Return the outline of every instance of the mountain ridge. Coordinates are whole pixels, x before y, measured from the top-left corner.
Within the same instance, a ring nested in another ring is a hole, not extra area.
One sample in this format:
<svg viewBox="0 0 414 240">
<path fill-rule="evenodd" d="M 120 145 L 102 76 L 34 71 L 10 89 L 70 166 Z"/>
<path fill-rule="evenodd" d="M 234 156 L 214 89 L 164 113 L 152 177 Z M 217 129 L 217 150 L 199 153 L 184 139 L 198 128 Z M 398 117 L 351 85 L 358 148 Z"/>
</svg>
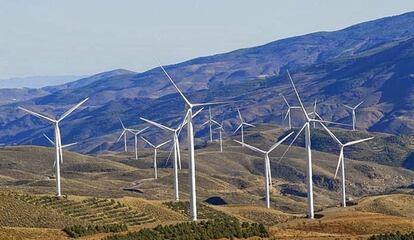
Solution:
<svg viewBox="0 0 414 240">
<path fill-rule="evenodd" d="M 279 40 L 256 47 L 240 49 L 232 52 L 197 58 L 164 67 L 191 100 L 201 101 L 212 101 L 229 99 L 246 100 L 243 105 L 238 104 L 226 109 L 214 107 L 213 116 L 220 119 L 224 117 L 226 128 L 232 128 L 237 124 L 236 113 L 227 111 L 240 107 L 246 119 L 252 122 L 277 123 L 282 124 L 280 120 L 285 111 L 280 93 L 284 93 L 292 105 L 296 104 L 284 71 L 290 69 L 306 106 L 311 106 L 316 97 L 320 99 L 319 112 L 324 119 L 346 122 L 350 122 L 350 113 L 341 105 L 367 100 L 358 113 L 358 119 L 365 119 L 357 123 L 360 129 L 398 134 L 409 134 L 414 132 L 414 124 L 406 117 L 414 115 L 414 107 L 410 103 L 414 90 L 410 81 L 414 75 L 410 68 L 414 62 L 414 11 L 401 15 L 379 19 L 331 32 L 320 32 Z M 173 87 L 158 67 L 141 73 L 137 73 L 124 70 L 116 70 L 92 76 L 91 78 L 55 88 L 52 93 L 18 102 L 0 106 L 0 123 L 2 127 L 0 138 L 1 142 L 23 144 L 38 137 L 40 131 L 51 131 L 48 126 L 16 110 L 17 105 L 29 106 L 33 105 L 52 114 L 58 114 L 85 97 L 91 97 L 84 107 L 67 120 L 72 122 L 62 123 L 62 135 L 70 141 L 98 141 L 95 146 L 88 146 L 88 149 L 95 149 L 104 143 L 106 151 L 117 146 L 101 142 L 101 139 L 115 138 L 120 127 L 118 116 L 133 127 L 143 127 L 143 123 L 138 120 L 139 115 L 173 125 L 182 114 L 183 104 Z M 396 85 L 404 83 L 404 95 L 396 93 Z M 302 120 L 298 113 L 293 113 L 294 125 L 299 124 Z M 198 137 L 206 130 L 201 128 Z M 399 100 L 405 95 L 406 101 Z M 93 77 L 102 77 L 97 80 Z"/>
</svg>

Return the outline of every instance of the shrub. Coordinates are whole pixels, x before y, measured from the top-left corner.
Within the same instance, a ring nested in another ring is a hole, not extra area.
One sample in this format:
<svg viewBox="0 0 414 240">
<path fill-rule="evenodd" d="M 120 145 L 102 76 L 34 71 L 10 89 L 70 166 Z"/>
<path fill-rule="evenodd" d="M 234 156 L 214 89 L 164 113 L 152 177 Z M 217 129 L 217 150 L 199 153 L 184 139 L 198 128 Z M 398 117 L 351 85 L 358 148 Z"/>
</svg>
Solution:
<svg viewBox="0 0 414 240">
<path fill-rule="evenodd" d="M 369 240 L 414 240 L 414 232 L 403 234 L 399 232 L 395 232 L 397 233 L 390 233 L 386 234 L 374 235 L 369 238 Z"/>
<path fill-rule="evenodd" d="M 230 239 L 237 238 L 247 238 L 256 236 L 261 238 L 270 237 L 264 225 L 255 223 L 241 223 L 236 219 L 230 219 L 226 218 L 224 219 L 216 219 L 207 221 L 195 222 L 186 222 L 173 225 L 162 226 L 160 225 L 151 230 L 152 229 L 144 229 L 137 232 L 133 232 L 123 235 L 116 235 L 105 238 L 105 240 L 150 240 L 166 239 L 189 240 L 198 240 L 217 239 L 226 238 Z"/>
<path fill-rule="evenodd" d="M 78 225 L 67 227 L 66 227 L 62 230 L 65 232 L 71 237 L 75 238 L 83 236 L 92 235 L 98 233 L 107 233 L 112 232 L 114 233 L 118 232 L 127 231 L 128 229 L 126 225 L 124 224 L 111 224 L 109 225 L 92 225 L 84 226 Z"/>
</svg>

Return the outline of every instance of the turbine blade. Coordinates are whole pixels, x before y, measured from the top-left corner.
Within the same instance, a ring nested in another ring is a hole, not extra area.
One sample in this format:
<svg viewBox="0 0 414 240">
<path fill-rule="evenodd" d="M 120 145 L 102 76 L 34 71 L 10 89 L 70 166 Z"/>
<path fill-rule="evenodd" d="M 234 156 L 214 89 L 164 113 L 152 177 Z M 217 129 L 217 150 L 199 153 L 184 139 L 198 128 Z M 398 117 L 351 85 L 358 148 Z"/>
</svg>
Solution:
<svg viewBox="0 0 414 240">
<path fill-rule="evenodd" d="M 42 135 L 54 146 L 56 144 L 45 134 Z"/>
<path fill-rule="evenodd" d="M 238 127 L 233 133 L 234 134 L 240 129 L 243 124 L 240 124 Z"/>
<path fill-rule="evenodd" d="M 332 133 L 334 132 L 332 132 L 322 123 L 320 123 L 320 124 L 331 137 L 332 138 L 340 145 L 342 146 L 343 145 L 341 141 Z"/>
<path fill-rule="evenodd" d="M 150 128 L 148 127 L 143 128 L 142 130 L 138 130 L 135 134 L 135 135 L 139 135 L 140 134 L 146 130 Z"/>
<path fill-rule="evenodd" d="M 288 109 L 285 116 L 283 120 L 285 121 L 288 116 L 290 112 L 290 108 L 288 108 Z"/>
<path fill-rule="evenodd" d="M 269 149 L 267 153 L 270 153 L 271 152 L 278 146 L 282 143 L 294 133 L 294 131 L 293 131 L 290 133 L 281 140 L 276 143 Z"/>
<path fill-rule="evenodd" d="M 194 113 L 192 117 L 194 118 L 200 113 L 203 111 L 204 107 L 200 108 L 197 112 Z"/>
<path fill-rule="evenodd" d="M 349 146 L 359 143 L 367 141 L 372 139 L 375 137 L 369 137 L 371 138 L 367 138 L 359 140 L 349 142 L 343 145 L 345 146 Z"/>
<path fill-rule="evenodd" d="M 244 122 L 241 124 L 247 125 L 245 126 L 256 127 L 255 125 Z"/>
<path fill-rule="evenodd" d="M 278 162 L 280 163 L 281 161 L 289 150 L 292 145 L 296 140 L 300 134 L 304 129 L 307 125 L 309 123 L 305 123 L 303 126 L 291 142 L 285 151 L 280 158 Z"/>
<path fill-rule="evenodd" d="M 122 120 L 119 118 L 119 120 L 121 124 L 123 129 L 125 129 L 125 125 L 124 125 Z"/>
<path fill-rule="evenodd" d="M 309 118 L 302 102 L 298 92 L 295 85 L 294 84 L 293 80 L 288 70 L 287 69 L 287 73 L 291 82 L 292 85 L 297 98 L 300 104 L 300 106 L 302 110 L 305 115 L 306 119 L 310 119 Z"/>
<path fill-rule="evenodd" d="M 354 107 L 354 109 L 358 108 L 361 104 L 363 104 L 365 100 L 363 101 L 362 101 Z"/>
<path fill-rule="evenodd" d="M 156 146 L 155 146 L 150 142 L 142 136 L 141 137 L 142 141 L 143 140 L 148 144 L 154 148 L 156 148 Z"/>
<path fill-rule="evenodd" d="M 199 107 L 206 106 L 219 105 L 233 103 L 230 101 L 223 101 L 219 102 L 214 102 L 200 103 L 192 104 L 193 107 Z"/>
<path fill-rule="evenodd" d="M 241 121 L 242 123 L 243 121 L 243 119 L 240 111 L 237 107 L 238 114 Z"/>
<path fill-rule="evenodd" d="M 48 121 L 52 122 L 56 122 L 57 121 L 53 119 L 44 115 L 34 112 L 25 108 L 19 106 L 18 109 L 22 110 L 28 113 L 37 117 L 42 118 Z"/>
<path fill-rule="evenodd" d="M 180 134 L 183 128 L 187 123 L 187 118 L 189 114 L 189 109 L 187 110 L 182 122 L 178 127 L 177 130 L 178 128 L 177 135 L 178 135 Z"/>
<path fill-rule="evenodd" d="M 220 126 L 222 125 L 213 119 L 210 120 L 215 124 L 219 126 Z"/>
<path fill-rule="evenodd" d="M 241 142 L 237 140 L 233 140 L 236 142 L 242 145 L 243 145 L 248 148 L 256 152 L 259 152 L 264 154 L 267 152 L 265 151 L 264 151 L 253 146 L 249 145 L 245 143 L 244 144 Z"/>
<path fill-rule="evenodd" d="M 172 141 L 170 140 L 167 141 L 156 146 L 156 148 L 159 148 Z"/>
<path fill-rule="evenodd" d="M 77 144 L 77 142 L 73 143 L 67 144 L 66 145 L 62 145 L 62 148 L 68 148 Z"/>
<path fill-rule="evenodd" d="M 201 126 L 202 127 L 209 123 L 211 121 L 207 120 L 209 121 L 204 122 Z"/>
<path fill-rule="evenodd" d="M 290 107 L 290 105 L 282 93 L 281 95 L 284 101 L 288 107 L 289 109 Z"/>
<path fill-rule="evenodd" d="M 342 105 L 345 106 L 345 107 L 351 109 L 352 110 L 354 109 L 350 106 L 345 104 Z"/>
<path fill-rule="evenodd" d="M 160 66 L 162 70 L 165 74 L 167 77 L 171 82 L 177 91 L 181 96 L 187 105 L 191 106 L 191 103 L 189 101 L 177 86 L 170 76 L 161 64 Z"/>
<path fill-rule="evenodd" d="M 324 123 L 337 125 L 346 126 L 351 126 L 353 125 L 341 123 L 329 121 L 324 120 L 310 119 L 311 122 L 315 122 Z"/>
<path fill-rule="evenodd" d="M 343 148 L 341 148 L 341 152 L 339 156 L 339 158 L 336 169 L 334 177 L 334 179 L 336 179 L 339 169 L 341 161 L 343 160 Z"/>
<path fill-rule="evenodd" d="M 162 129 L 165 130 L 174 132 L 174 129 L 168 127 L 161 124 L 147 119 L 142 117 L 140 117 L 140 119 L 152 125 Z"/>
<path fill-rule="evenodd" d="M 126 130 L 124 129 L 119 137 L 116 142 L 119 142 L 123 135 L 125 134 Z"/>
<path fill-rule="evenodd" d="M 71 108 L 62 115 L 58 120 L 59 121 L 63 120 L 66 117 L 75 110 L 88 100 L 90 98 L 87 98 L 83 100 Z"/>
</svg>

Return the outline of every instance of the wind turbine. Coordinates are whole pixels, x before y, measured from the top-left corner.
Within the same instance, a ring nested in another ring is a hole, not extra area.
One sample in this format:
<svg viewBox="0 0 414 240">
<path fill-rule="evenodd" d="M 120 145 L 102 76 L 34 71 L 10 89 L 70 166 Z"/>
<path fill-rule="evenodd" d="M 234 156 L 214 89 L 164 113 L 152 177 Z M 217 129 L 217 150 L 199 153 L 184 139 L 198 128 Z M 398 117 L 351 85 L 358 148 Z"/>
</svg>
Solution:
<svg viewBox="0 0 414 240">
<path fill-rule="evenodd" d="M 353 131 L 357 130 L 356 129 L 356 109 L 363 103 L 365 102 L 363 101 L 361 101 L 361 102 L 356 105 L 357 106 L 352 107 L 348 105 L 343 104 L 345 105 L 344 106 L 352 111 L 352 123 Z"/>
<path fill-rule="evenodd" d="M 312 166 L 311 143 L 311 137 L 310 124 L 313 122 L 320 122 L 324 123 L 341 124 L 337 123 L 323 120 L 319 120 L 315 118 L 310 118 L 304 106 L 291 77 L 289 71 L 287 71 L 288 76 L 291 83 L 296 96 L 300 104 L 300 107 L 303 113 L 305 118 L 305 122 L 301 129 L 296 135 L 288 147 L 283 154 L 279 161 L 283 158 L 286 153 L 287 153 L 291 146 L 296 140 L 302 131 L 305 130 L 305 146 L 307 153 L 307 158 L 306 169 L 307 175 L 306 181 L 308 193 L 307 199 L 308 211 L 308 218 L 313 219 L 314 217 L 313 191 L 312 170 Z M 344 123 L 340 125 L 345 125 Z"/>
<path fill-rule="evenodd" d="M 127 152 L 127 134 L 128 132 L 132 133 L 132 129 L 126 128 L 121 119 L 119 117 L 119 120 L 122 126 L 123 130 L 121 134 L 117 140 L 118 143 L 119 141 L 122 137 L 123 135 L 124 139 L 124 152 Z"/>
<path fill-rule="evenodd" d="M 51 123 L 54 127 L 55 133 L 55 142 L 54 140 L 55 149 L 56 155 L 55 153 L 56 171 L 56 196 L 61 197 L 60 171 L 60 156 L 62 156 L 62 149 L 60 128 L 59 127 L 59 123 L 71 113 L 79 107 L 85 102 L 89 99 L 87 98 L 74 106 L 60 116 L 60 118 L 56 119 L 40 114 L 19 106 L 18 108 L 32 115 L 42 119 L 46 120 Z"/>
<path fill-rule="evenodd" d="M 342 143 L 326 126 L 322 123 L 320 123 L 322 126 L 329 134 L 339 145 L 340 147 L 340 151 L 339 158 L 334 178 L 335 180 L 338 173 L 339 167 L 341 167 L 341 171 L 342 189 L 342 206 L 346 208 L 346 201 L 345 180 L 345 176 L 344 155 L 344 148 L 350 146 L 367 141 L 373 139 L 374 137 L 367 138 L 349 142 L 345 143 Z"/>
<path fill-rule="evenodd" d="M 175 200 L 179 202 L 179 194 L 178 173 L 178 168 L 181 169 L 181 159 L 179 141 L 179 135 L 182 129 L 185 125 L 187 123 L 186 118 L 184 118 L 182 123 L 176 128 L 174 129 L 161 124 L 141 117 L 140 119 L 150 124 L 159 128 L 173 133 L 173 141 L 174 161 L 173 165 L 174 173 L 174 184 Z M 200 113 L 203 109 L 202 107 L 201 109 L 196 112 L 193 116 L 194 117 Z"/>
<path fill-rule="evenodd" d="M 154 178 L 156 179 L 158 178 L 157 167 L 157 149 L 163 146 L 171 141 L 172 140 L 169 140 L 156 146 L 150 142 L 142 136 L 140 137 L 148 144 L 152 147 L 154 148 L 154 158 L 153 162 L 154 172 Z"/>
<path fill-rule="evenodd" d="M 270 209 L 270 188 L 272 187 L 271 178 L 271 171 L 269 155 L 273 150 L 288 138 L 295 132 L 291 132 L 281 140 L 276 143 L 267 151 L 262 150 L 253 146 L 246 144 L 236 140 L 233 141 L 235 141 L 243 146 L 245 146 L 250 149 L 256 152 L 258 152 L 264 154 L 265 158 L 264 157 L 265 163 L 265 185 L 266 197 L 265 195 L 266 203 L 266 207 Z"/>
<path fill-rule="evenodd" d="M 244 126 L 247 125 L 245 126 L 255 127 L 255 125 L 250 124 L 244 121 L 244 120 L 239 109 L 237 109 L 239 118 L 241 123 L 240 124 L 236 130 L 233 132 L 236 133 L 240 128 L 241 130 L 241 141 L 244 145 Z"/>
<path fill-rule="evenodd" d="M 291 106 L 286 99 L 283 94 L 280 94 L 282 97 L 284 101 L 288 108 L 285 116 L 283 120 L 287 120 L 285 119 L 288 118 L 288 122 L 289 130 L 292 128 L 291 123 L 291 110 L 294 109 L 300 109 L 300 107 L 298 106 Z"/>
<path fill-rule="evenodd" d="M 171 82 L 176 90 L 178 92 L 185 103 L 186 109 L 186 113 L 185 117 L 187 120 L 187 131 L 189 158 L 189 178 L 190 184 L 189 182 L 190 188 L 190 210 L 191 216 L 193 221 L 197 220 L 196 192 L 195 169 L 194 146 L 194 142 L 193 121 L 192 123 L 193 115 L 193 107 L 199 107 L 211 105 L 224 104 L 229 102 L 202 103 L 191 103 L 187 98 L 181 91 L 166 71 L 162 65 L 159 65 L 165 74 Z"/>
<path fill-rule="evenodd" d="M 209 116 L 208 120 L 201 125 L 202 127 L 206 125 L 207 124 L 209 124 L 209 132 L 210 142 L 214 141 L 213 140 L 212 133 L 213 135 L 212 130 L 212 126 L 213 124 L 220 125 L 219 123 L 212 118 L 211 109 L 210 105 L 209 107 Z"/>
<path fill-rule="evenodd" d="M 138 160 L 138 135 L 140 134 L 149 128 L 150 127 L 145 127 L 145 128 L 141 130 L 131 129 L 127 129 L 127 131 L 128 131 L 134 135 L 134 139 L 135 155 L 135 159 Z"/>
<path fill-rule="evenodd" d="M 73 143 L 72 143 L 64 145 L 61 146 L 62 149 L 68 148 L 77 144 L 77 142 Z M 45 134 L 42 135 L 49 141 L 47 142 L 50 142 L 54 147 L 55 143 Z M 60 159 L 62 165 L 63 163 L 63 155 L 60 155 Z M 55 169 L 56 165 L 56 162 L 54 161 L 53 169 Z M 62 151 L 59 152 L 62 154 Z"/>
<path fill-rule="evenodd" d="M 218 127 L 214 130 L 219 130 L 219 140 L 220 148 L 220 152 L 223 152 L 223 147 L 222 134 L 224 131 L 223 122 L 222 120 L 221 124 L 218 124 Z"/>
</svg>

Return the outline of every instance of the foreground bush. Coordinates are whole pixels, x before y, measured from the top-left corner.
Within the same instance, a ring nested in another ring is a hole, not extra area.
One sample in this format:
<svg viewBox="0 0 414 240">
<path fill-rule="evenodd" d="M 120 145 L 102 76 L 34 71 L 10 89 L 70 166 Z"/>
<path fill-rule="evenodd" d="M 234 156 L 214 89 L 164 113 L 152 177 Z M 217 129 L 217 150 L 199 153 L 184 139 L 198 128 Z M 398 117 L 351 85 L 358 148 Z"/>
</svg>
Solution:
<svg viewBox="0 0 414 240">
<path fill-rule="evenodd" d="M 414 240 L 414 232 L 409 233 L 405 234 L 404 234 L 397 232 L 396 233 L 392 233 L 376 235 L 370 237 L 369 240 Z"/>
<path fill-rule="evenodd" d="M 153 229 L 144 229 L 137 232 L 133 232 L 123 235 L 108 236 L 105 240 L 161 240 L 166 239 L 189 240 L 203 240 L 227 238 L 231 239 L 235 238 L 246 238 L 255 236 L 260 237 L 270 237 L 264 225 L 255 223 L 247 223 L 245 222 L 241 224 L 238 220 L 234 219 L 214 219 L 216 220 L 202 221 L 198 223 L 194 222 L 187 222 L 174 225 L 162 226 L 160 225 Z"/>
<path fill-rule="evenodd" d="M 111 224 L 109 225 L 100 225 L 92 226 L 94 225 L 84 226 L 77 225 L 75 226 L 66 227 L 62 230 L 65 232 L 71 237 L 75 238 L 78 237 L 96 234 L 99 233 L 107 233 L 111 232 L 115 233 L 118 232 L 127 231 L 128 229 L 126 225 L 124 224 Z"/>
</svg>

